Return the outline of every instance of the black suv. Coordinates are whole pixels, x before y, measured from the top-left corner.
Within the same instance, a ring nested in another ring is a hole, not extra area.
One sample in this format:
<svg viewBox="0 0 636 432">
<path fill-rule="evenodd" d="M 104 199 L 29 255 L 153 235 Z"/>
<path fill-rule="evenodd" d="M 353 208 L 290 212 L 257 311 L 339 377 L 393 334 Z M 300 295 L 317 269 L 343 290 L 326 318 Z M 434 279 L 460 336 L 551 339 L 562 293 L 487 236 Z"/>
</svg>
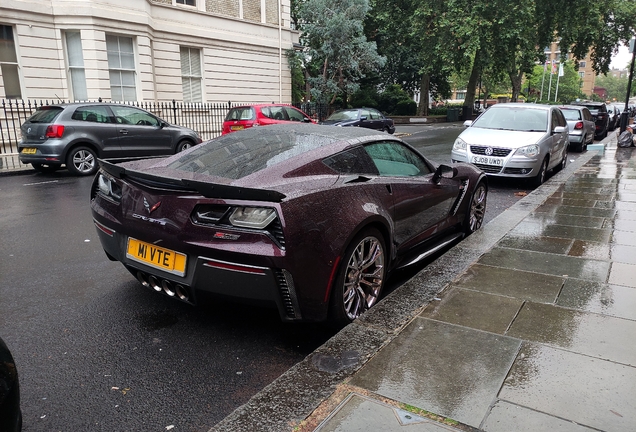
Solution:
<svg viewBox="0 0 636 432">
<path fill-rule="evenodd" d="M 39 108 L 21 127 L 22 139 L 18 145 L 19 156 L 21 163 L 30 164 L 37 170 L 47 172 L 58 170 L 63 164 L 73 173 L 79 175 L 92 175 L 98 170 L 97 159 L 136 158 L 169 155 L 179 152 L 202 142 L 200 136 L 192 129 L 170 124 L 143 109 L 124 104 L 104 103 L 72 103 L 48 105 Z"/>
<path fill-rule="evenodd" d="M 595 139 L 602 139 L 607 136 L 610 124 L 610 117 L 605 103 L 601 102 L 587 101 L 575 101 L 570 104 L 575 105 L 584 106 L 588 108 L 595 122 Z"/>
</svg>

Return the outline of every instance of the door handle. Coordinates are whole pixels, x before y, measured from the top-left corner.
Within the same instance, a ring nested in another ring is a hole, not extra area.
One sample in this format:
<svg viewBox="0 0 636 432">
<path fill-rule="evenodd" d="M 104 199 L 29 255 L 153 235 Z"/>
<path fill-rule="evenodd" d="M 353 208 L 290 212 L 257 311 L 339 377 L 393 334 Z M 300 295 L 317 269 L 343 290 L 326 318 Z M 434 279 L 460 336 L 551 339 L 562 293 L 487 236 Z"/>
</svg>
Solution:
<svg viewBox="0 0 636 432">
<path fill-rule="evenodd" d="M 128 131 L 127 129 L 120 129 L 119 132 L 124 135 L 127 135 Z"/>
</svg>

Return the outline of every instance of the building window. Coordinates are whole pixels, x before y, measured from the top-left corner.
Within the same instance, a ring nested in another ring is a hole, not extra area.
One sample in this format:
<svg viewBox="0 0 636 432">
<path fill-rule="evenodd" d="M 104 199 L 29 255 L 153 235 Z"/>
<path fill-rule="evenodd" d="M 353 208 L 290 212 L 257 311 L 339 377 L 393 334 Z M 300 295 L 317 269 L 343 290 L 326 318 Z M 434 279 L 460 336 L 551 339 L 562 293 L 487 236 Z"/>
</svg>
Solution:
<svg viewBox="0 0 636 432">
<path fill-rule="evenodd" d="M 578 73 L 580 78 L 583 79 L 585 76 L 585 72 L 580 72 Z"/>
<path fill-rule="evenodd" d="M 456 95 L 456 99 L 459 100 L 464 100 L 466 96 L 466 92 L 457 92 Z"/>
<path fill-rule="evenodd" d="M 192 6 L 196 7 L 196 0 L 175 0 L 176 5 L 177 4 L 181 4 L 185 5 Z"/>
<path fill-rule="evenodd" d="M 0 25 L 0 71 L 4 85 L 5 97 L 18 99 L 22 98 L 18 64 L 14 39 L 12 26 Z"/>
<path fill-rule="evenodd" d="M 202 102 L 202 87 L 200 50 L 195 48 L 181 47 L 180 50 L 183 97 L 184 102 Z"/>
<path fill-rule="evenodd" d="M 70 79 L 72 96 L 76 100 L 86 100 L 88 99 L 83 56 L 81 37 L 80 32 L 65 32 L 68 61 L 68 70 Z"/>
<path fill-rule="evenodd" d="M 106 35 L 106 41 L 112 101 L 133 101 L 137 99 L 136 88 L 136 79 L 133 40 L 129 37 Z"/>
<path fill-rule="evenodd" d="M 585 68 L 586 66 L 586 61 L 580 61 L 579 64 L 579 68 Z"/>
</svg>

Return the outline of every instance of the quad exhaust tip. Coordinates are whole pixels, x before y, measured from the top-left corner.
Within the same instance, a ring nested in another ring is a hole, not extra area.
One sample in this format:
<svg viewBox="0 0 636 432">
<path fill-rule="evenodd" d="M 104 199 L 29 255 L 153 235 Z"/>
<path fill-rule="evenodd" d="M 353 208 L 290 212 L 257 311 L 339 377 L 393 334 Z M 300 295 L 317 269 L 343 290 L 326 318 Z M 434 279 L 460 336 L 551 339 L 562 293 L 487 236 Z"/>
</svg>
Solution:
<svg viewBox="0 0 636 432">
<path fill-rule="evenodd" d="M 137 271 L 136 276 L 137 280 L 146 288 L 150 288 L 157 292 L 162 292 L 171 297 L 175 297 L 186 302 L 190 302 L 190 297 L 188 288 L 180 284 L 175 284 L 167 279 L 160 279 L 155 276 L 146 274 L 141 271 Z"/>
</svg>

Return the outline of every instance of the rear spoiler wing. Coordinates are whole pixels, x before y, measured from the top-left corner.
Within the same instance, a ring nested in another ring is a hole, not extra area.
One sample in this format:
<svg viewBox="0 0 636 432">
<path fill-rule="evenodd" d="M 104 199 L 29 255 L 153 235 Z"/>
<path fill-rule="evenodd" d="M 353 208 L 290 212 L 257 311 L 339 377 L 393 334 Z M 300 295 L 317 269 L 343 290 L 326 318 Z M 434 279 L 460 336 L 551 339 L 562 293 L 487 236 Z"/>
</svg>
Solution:
<svg viewBox="0 0 636 432">
<path fill-rule="evenodd" d="M 197 181 L 196 180 L 171 178 L 128 169 L 102 159 L 98 159 L 101 170 L 116 178 L 121 179 L 129 178 L 150 187 L 159 187 L 167 189 L 196 192 L 207 198 L 228 199 L 274 202 L 281 202 L 287 196 L 277 191 L 242 187 Z"/>
</svg>

